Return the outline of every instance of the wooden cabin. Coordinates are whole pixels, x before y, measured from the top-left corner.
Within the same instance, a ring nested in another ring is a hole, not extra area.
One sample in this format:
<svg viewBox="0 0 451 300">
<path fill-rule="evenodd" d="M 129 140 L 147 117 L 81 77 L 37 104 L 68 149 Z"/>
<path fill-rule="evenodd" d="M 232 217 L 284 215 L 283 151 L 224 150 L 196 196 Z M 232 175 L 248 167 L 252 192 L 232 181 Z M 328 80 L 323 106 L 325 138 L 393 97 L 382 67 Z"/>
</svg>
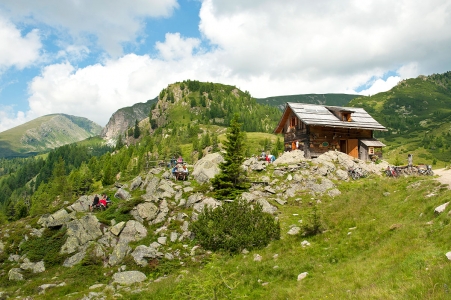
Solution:
<svg viewBox="0 0 451 300">
<path fill-rule="evenodd" d="M 384 131 L 388 130 L 375 120 L 362 108 L 330 106 L 288 102 L 281 119 L 274 133 L 280 133 L 284 134 L 285 151 L 290 151 L 296 149 L 303 150 L 306 158 L 313 158 L 331 150 L 337 150 L 359 159 L 366 160 L 377 158 L 382 158 L 382 149 L 385 145 L 373 137 L 374 130 Z"/>
</svg>

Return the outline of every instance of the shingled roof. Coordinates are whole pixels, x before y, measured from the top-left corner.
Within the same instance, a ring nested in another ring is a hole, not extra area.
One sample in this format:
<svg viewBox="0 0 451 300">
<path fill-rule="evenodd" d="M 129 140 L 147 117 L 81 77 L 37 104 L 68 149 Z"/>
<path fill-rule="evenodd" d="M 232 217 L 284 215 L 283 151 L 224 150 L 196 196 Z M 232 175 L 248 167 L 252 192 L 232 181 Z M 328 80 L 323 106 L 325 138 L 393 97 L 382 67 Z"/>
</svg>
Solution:
<svg viewBox="0 0 451 300">
<path fill-rule="evenodd" d="M 329 106 L 313 104 L 297 103 L 288 102 L 286 106 L 282 117 L 278 125 L 274 131 L 276 133 L 281 133 L 291 111 L 293 111 L 298 118 L 307 125 L 314 126 L 335 127 L 373 130 L 386 131 L 387 129 L 370 116 L 363 108 L 347 107 Z M 332 112 L 340 112 L 351 113 L 351 121 L 342 121 Z"/>
</svg>

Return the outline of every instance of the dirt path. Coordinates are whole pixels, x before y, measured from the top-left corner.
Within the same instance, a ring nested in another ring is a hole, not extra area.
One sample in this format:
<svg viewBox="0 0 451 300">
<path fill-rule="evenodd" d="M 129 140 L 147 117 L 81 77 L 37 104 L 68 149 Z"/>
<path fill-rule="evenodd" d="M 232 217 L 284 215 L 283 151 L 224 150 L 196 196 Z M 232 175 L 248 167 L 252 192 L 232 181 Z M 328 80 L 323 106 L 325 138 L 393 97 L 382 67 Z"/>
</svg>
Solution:
<svg viewBox="0 0 451 300">
<path fill-rule="evenodd" d="M 433 170 L 434 174 L 439 176 L 435 179 L 437 180 L 441 183 L 443 184 L 447 184 L 449 189 L 451 189 L 451 169 L 445 169 L 441 168 L 443 169 L 437 169 Z"/>
</svg>

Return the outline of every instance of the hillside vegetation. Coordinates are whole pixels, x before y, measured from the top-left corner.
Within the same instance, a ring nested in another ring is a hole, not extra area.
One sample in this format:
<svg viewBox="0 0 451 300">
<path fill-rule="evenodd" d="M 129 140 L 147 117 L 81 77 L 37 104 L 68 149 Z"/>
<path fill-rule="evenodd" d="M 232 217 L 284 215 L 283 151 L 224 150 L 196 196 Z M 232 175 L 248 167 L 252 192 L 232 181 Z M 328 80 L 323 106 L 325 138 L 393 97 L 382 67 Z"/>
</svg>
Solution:
<svg viewBox="0 0 451 300">
<path fill-rule="evenodd" d="M 58 147 L 64 145 L 80 141 L 99 134 L 101 130 L 101 126 L 85 118 L 61 114 L 53 114 L 38 118 L 26 123 L 0 133 L 0 158 L 5 157 L 24 157 L 34 155 L 40 152 L 47 151 Z"/>
<path fill-rule="evenodd" d="M 279 109 L 283 111 L 287 102 L 304 103 L 325 105 L 338 106 L 346 106 L 353 99 L 360 96 L 359 95 L 347 94 L 338 94 L 331 93 L 327 94 L 304 94 L 296 95 L 276 96 L 264 98 L 256 98 L 257 103 L 265 104 L 278 107 Z"/>
<path fill-rule="evenodd" d="M 404 80 L 389 91 L 377 94 L 370 97 L 361 97 L 351 100 L 350 106 L 362 107 L 383 125 L 387 127 L 388 132 L 377 133 L 377 136 L 382 138 L 388 146 L 384 151 L 389 155 L 393 162 L 397 160 L 403 163 L 408 153 L 412 153 L 421 160 L 425 162 L 442 164 L 451 162 L 451 154 L 450 150 L 451 142 L 451 71 L 443 74 L 437 74 Z"/>
</svg>

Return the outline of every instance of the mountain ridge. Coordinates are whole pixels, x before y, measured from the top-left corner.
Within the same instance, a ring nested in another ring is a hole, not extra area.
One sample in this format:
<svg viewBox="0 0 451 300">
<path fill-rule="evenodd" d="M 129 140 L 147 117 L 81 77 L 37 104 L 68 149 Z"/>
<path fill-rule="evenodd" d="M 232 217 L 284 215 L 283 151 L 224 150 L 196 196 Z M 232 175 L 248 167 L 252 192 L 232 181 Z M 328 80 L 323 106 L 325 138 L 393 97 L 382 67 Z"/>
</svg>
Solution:
<svg viewBox="0 0 451 300">
<path fill-rule="evenodd" d="M 0 133 L 0 157 L 24 157 L 36 154 L 36 153 L 50 150 L 63 145 L 80 141 L 98 135 L 102 127 L 86 118 L 63 114 L 52 114 L 40 117 L 26 123 Z"/>
</svg>

